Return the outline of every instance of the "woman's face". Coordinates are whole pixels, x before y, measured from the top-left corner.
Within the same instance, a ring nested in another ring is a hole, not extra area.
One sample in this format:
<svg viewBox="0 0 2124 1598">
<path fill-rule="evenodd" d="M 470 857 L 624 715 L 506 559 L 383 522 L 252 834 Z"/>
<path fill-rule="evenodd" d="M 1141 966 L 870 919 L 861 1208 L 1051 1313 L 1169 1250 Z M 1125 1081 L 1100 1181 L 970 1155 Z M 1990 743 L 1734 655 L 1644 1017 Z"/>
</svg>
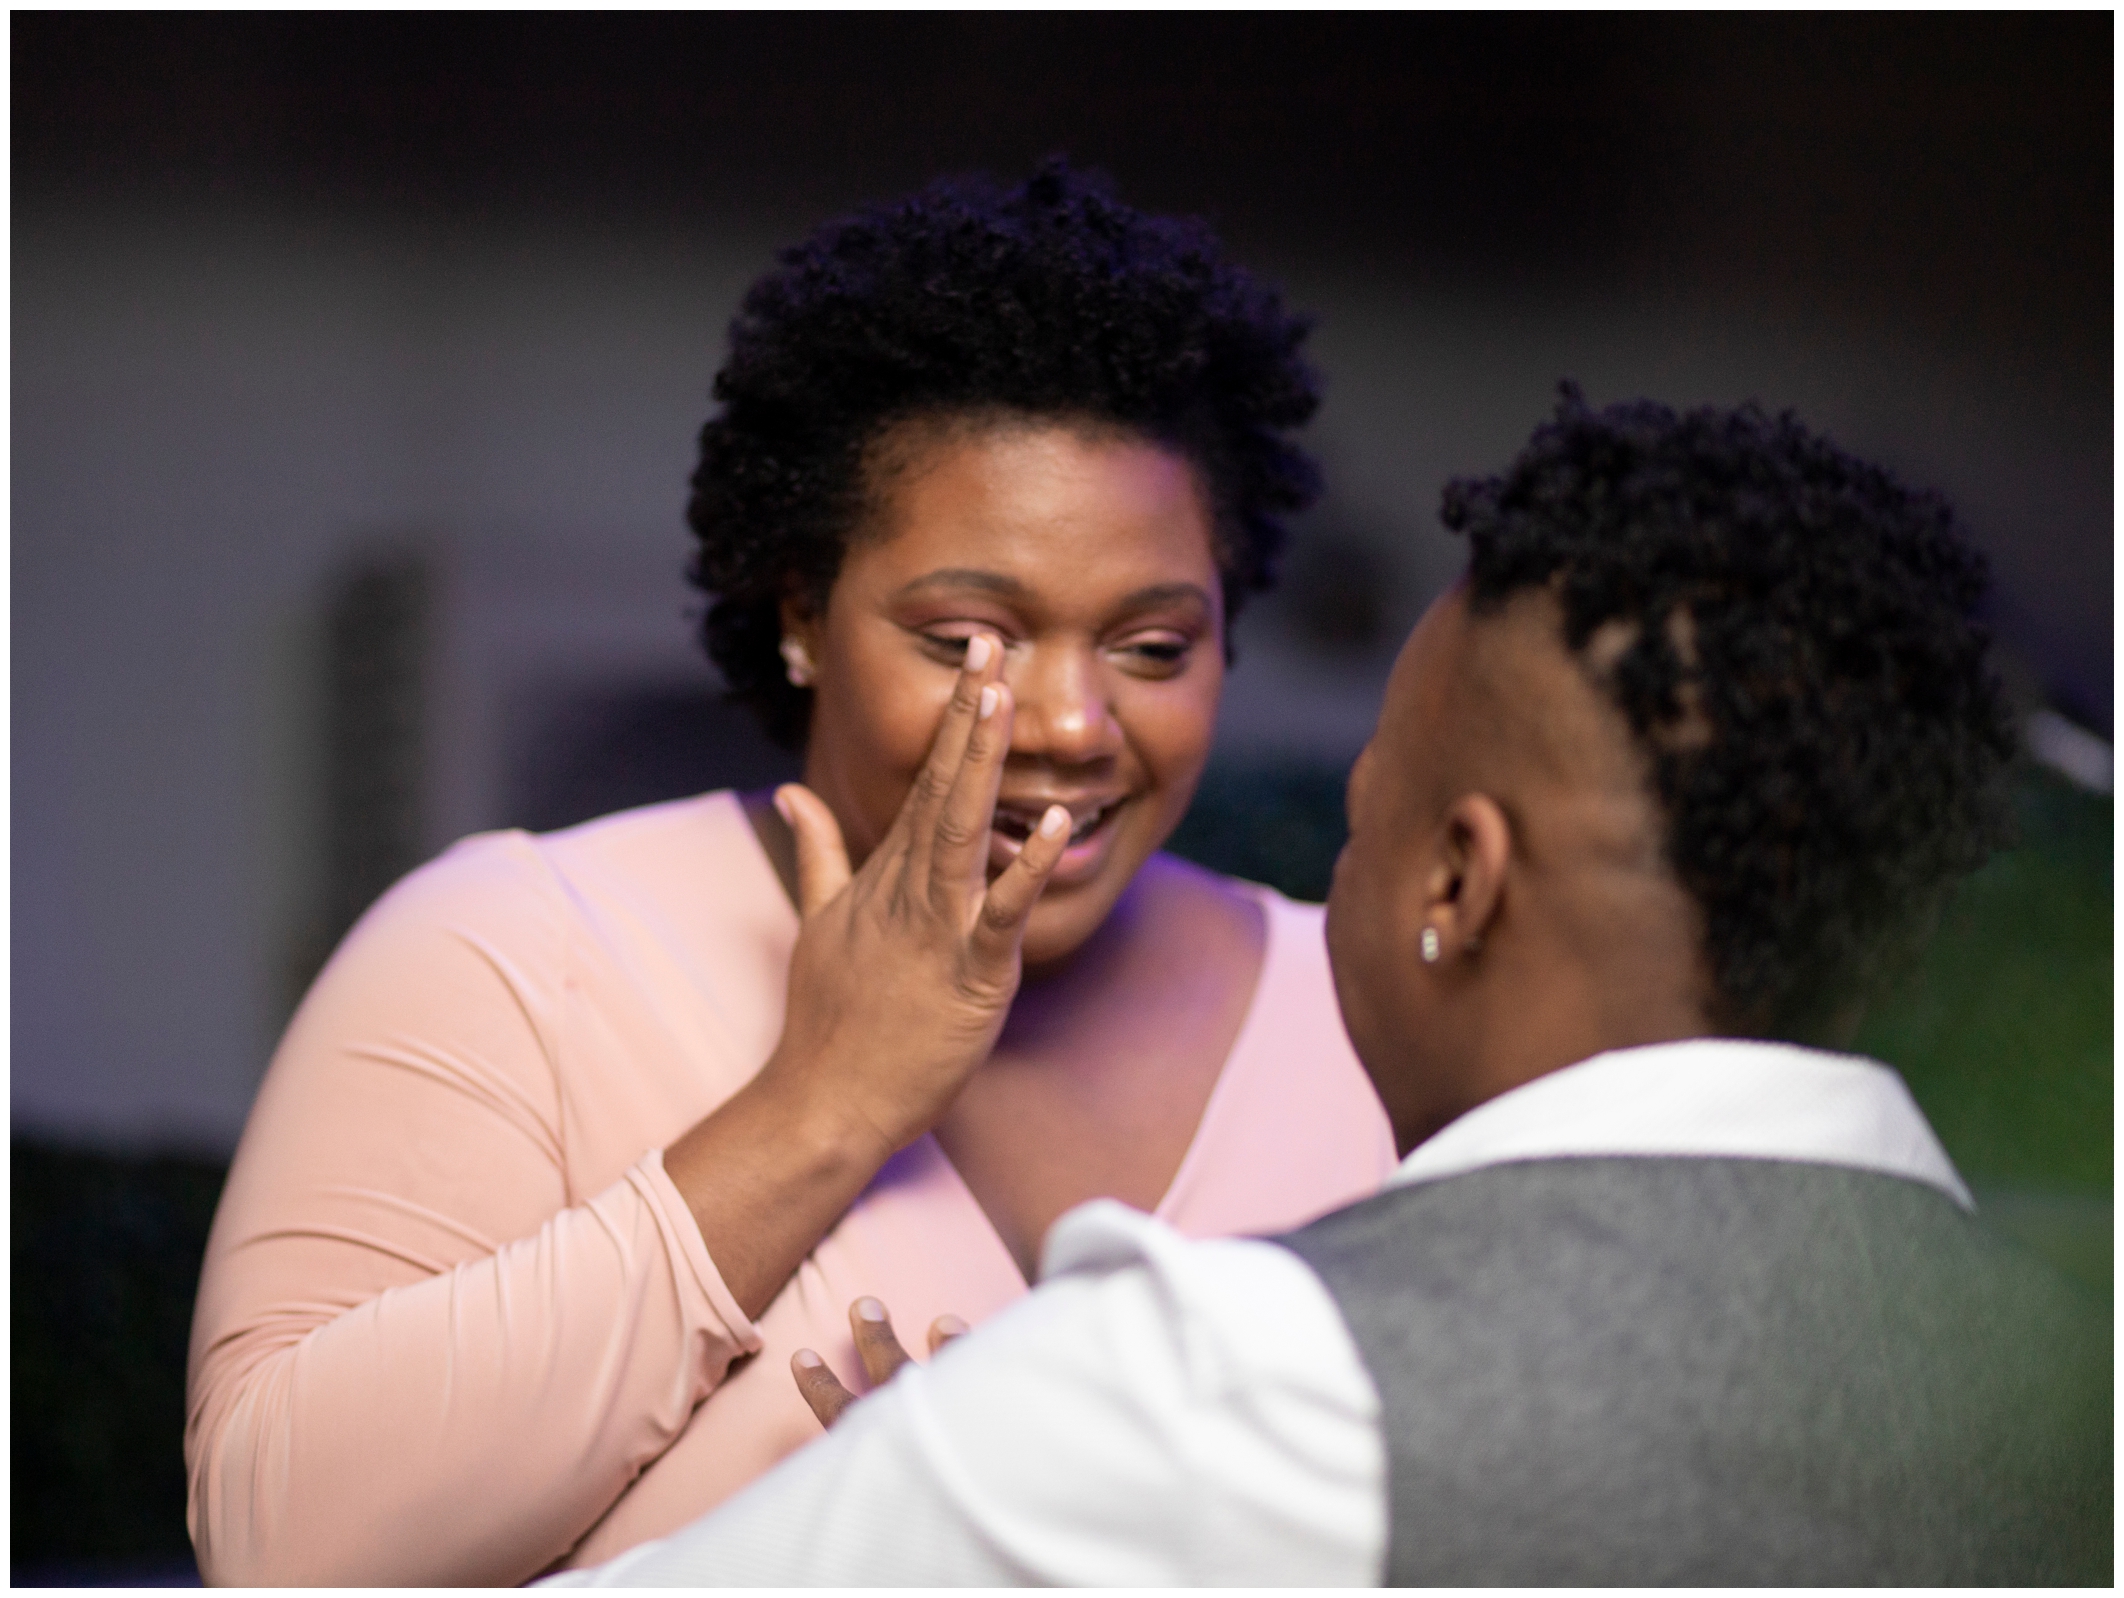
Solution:
<svg viewBox="0 0 2124 1598">
<path fill-rule="evenodd" d="M 1208 753 L 1224 675 L 1222 595 L 1205 492 L 1192 465 L 1178 454 L 1125 435 L 1027 423 L 954 429 L 914 423 L 885 450 L 870 523 L 853 539 L 822 615 L 785 606 L 784 629 L 804 642 L 816 669 L 805 782 L 835 810 L 855 863 L 866 857 L 891 826 L 927 753 L 971 636 L 984 630 L 1000 640 L 1015 708 L 1010 749 L 990 840 L 990 874 L 1001 870 L 1051 802 L 1069 807 L 1077 829 L 1029 922 L 1023 950 L 1029 968 L 1066 958 L 1097 929 L 1140 866 L 1183 817 Z"/>
</svg>

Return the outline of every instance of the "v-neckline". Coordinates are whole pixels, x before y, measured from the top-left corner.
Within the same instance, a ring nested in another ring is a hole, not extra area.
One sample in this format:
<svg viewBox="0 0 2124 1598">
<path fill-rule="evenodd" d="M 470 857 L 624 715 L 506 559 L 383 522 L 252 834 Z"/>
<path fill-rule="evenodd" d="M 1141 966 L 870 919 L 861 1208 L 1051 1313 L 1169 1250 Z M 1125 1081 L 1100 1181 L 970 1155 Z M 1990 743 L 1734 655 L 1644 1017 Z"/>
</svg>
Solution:
<svg viewBox="0 0 2124 1598">
<path fill-rule="evenodd" d="M 1277 960 L 1281 936 L 1278 895 L 1272 890 L 1241 879 L 1223 878 L 1246 895 L 1262 916 L 1261 955 L 1241 1023 L 1221 1064 L 1188 1143 L 1151 1215 L 1170 1224 L 1198 1167 L 1211 1157 L 1205 1152 L 1224 1103 L 1238 1091 L 1230 1086 L 1259 1026 L 1273 963 Z M 993 1244 L 995 1252 L 1022 1290 L 1032 1286 L 997 1226 L 930 1130 L 895 1154 L 880 1169 L 879 1175 L 905 1164 L 935 1165 L 942 1172 L 955 1200 L 977 1217 Z M 731 789 L 728 794 L 757 862 L 774 888 L 774 897 L 785 911 L 792 945 L 802 919 L 754 824 L 742 793 Z M 906 1157 L 918 1147 L 924 1152 L 915 1162 Z M 875 1175 L 865 1191 L 865 1196 L 878 1181 Z"/>
</svg>

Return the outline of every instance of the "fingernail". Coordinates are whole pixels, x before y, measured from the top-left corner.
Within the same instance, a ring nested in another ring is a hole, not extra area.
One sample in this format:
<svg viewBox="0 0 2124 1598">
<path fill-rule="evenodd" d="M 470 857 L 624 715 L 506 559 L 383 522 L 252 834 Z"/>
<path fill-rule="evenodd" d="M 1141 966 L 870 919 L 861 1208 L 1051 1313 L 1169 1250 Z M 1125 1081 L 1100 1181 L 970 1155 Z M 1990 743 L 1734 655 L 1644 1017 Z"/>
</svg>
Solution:
<svg viewBox="0 0 2124 1598">
<path fill-rule="evenodd" d="M 968 643 L 965 656 L 965 668 L 970 671 L 979 671 L 985 667 L 991 657 L 992 647 L 990 639 L 984 635 L 976 635 Z"/>
<path fill-rule="evenodd" d="M 1070 813 L 1066 807 L 1054 804 L 1045 812 L 1039 825 L 1039 831 L 1042 836 L 1051 838 L 1063 832 L 1070 823 Z"/>
<path fill-rule="evenodd" d="M 785 789 L 777 789 L 772 798 L 773 807 L 787 825 L 794 827 L 793 811 Z"/>
<path fill-rule="evenodd" d="M 808 1370 L 821 1367 L 823 1363 L 821 1356 L 807 1348 L 797 1350 L 793 1357 L 793 1362 L 798 1366 Z"/>
<path fill-rule="evenodd" d="M 1000 691 L 994 684 L 982 687 L 978 700 L 977 719 L 986 719 L 993 714 L 1000 699 Z"/>
<path fill-rule="evenodd" d="M 947 1314 L 940 1317 L 936 1323 L 939 1333 L 944 1336 L 956 1336 L 966 1333 L 969 1329 L 968 1325 L 959 1317 L 954 1314 Z"/>
<path fill-rule="evenodd" d="M 885 1309 L 881 1302 L 875 1298 L 866 1296 L 857 1300 L 855 1306 L 856 1315 L 862 1320 L 875 1323 L 884 1323 L 887 1318 Z"/>
</svg>

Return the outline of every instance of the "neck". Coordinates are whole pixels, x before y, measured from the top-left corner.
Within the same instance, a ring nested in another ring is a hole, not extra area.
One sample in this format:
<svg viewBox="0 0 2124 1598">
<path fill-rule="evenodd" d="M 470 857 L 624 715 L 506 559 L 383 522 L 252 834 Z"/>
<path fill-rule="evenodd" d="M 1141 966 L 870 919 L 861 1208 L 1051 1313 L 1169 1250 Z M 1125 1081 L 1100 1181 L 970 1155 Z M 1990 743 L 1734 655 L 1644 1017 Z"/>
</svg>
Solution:
<svg viewBox="0 0 2124 1598">
<path fill-rule="evenodd" d="M 1474 1108 L 1552 1072 L 1613 1050 L 1715 1035 L 1718 1030 L 1695 994 L 1676 985 L 1673 965 L 1627 958 L 1590 962 L 1566 960 L 1557 950 L 1529 958 L 1504 938 L 1482 953 L 1483 969 L 1469 972 L 1427 1043 L 1412 1045 L 1406 1057 L 1425 1081 L 1404 1107 L 1389 1106 L 1402 1155 Z"/>
<path fill-rule="evenodd" d="M 746 791 L 740 797 L 742 807 L 755 836 L 782 886 L 791 907 L 799 905 L 795 842 L 791 829 L 774 807 L 772 789 Z"/>
</svg>

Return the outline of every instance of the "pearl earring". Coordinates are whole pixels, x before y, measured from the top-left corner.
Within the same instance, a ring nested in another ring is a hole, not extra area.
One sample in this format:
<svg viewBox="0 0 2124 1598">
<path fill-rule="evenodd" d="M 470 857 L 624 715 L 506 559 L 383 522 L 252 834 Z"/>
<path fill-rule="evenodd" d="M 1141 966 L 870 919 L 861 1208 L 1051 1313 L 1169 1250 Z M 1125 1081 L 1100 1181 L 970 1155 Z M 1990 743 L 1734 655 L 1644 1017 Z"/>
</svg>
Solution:
<svg viewBox="0 0 2124 1598">
<path fill-rule="evenodd" d="M 787 679 L 792 686 L 802 688 L 811 686 L 814 675 L 814 667 L 808 652 L 802 642 L 792 637 L 785 636 L 780 642 L 779 651 L 784 660 Z"/>
<path fill-rule="evenodd" d="M 1420 952 L 1425 963 L 1434 964 L 1438 961 L 1441 951 L 1441 943 L 1438 931 L 1434 926 L 1426 925 L 1422 930 L 1420 941 Z"/>
</svg>

